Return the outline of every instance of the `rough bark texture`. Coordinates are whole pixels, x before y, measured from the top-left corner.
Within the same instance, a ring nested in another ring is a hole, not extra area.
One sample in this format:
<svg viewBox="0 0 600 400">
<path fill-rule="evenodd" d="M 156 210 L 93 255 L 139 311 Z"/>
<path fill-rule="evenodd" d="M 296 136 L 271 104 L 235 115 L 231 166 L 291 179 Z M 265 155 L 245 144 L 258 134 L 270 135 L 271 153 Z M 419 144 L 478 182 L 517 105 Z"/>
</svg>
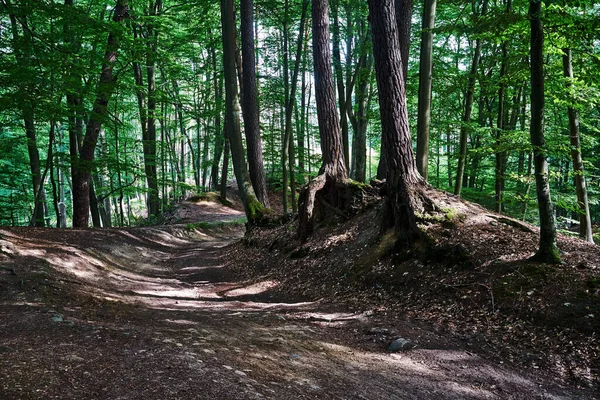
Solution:
<svg viewBox="0 0 600 400">
<path fill-rule="evenodd" d="M 344 85 L 344 77 L 341 59 L 340 47 L 341 45 L 339 15 L 339 0 L 331 0 L 332 10 L 333 29 L 332 36 L 333 40 L 332 47 L 333 64 L 338 95 L 340 114 L 340 130 L 346 167 L 348 170 L 349 152 L 349 129 L 346 108 L 347 110 L 347 97 L 346 90 L 350 89 Z"/>
<path fill-rule="evenodd" d="M 395 0 L 395 11 L 401 55 L 401 58 L 403 62 L 402 66 L 403 72 L 403 77 L 406 85 L 406 83 L 408 72 L 411 32 L 413 8 L 413 0 Z"/>
<path fill-rule="evenodd" d="M 101 74 L 96 93 L 96 97 L 90 117 L 86 126 L 86 133 L 80 150 L 76 169 L 73 172 L 73 227 L 87 227 L 89 222 L 90 198 L 90 181 L 95 149 L 101 126 L 108 113 L 107 106 L 114 89 L 116 81 L 113 71 L 119 45 L 119 35 L 115 30 L 109 33 L 107 47 L 104 55 Z M 117 0 L 112 22 L 121 23 L 128 15 L 128 7 L 127 0 Z"/>
<path fill-rule="evenodd" d="M 263 160 L 263 153 L 259 121 L 258 93 L 257 86 L 255 53 L 254 36 L 254 17 L 253 0 L 240 0 L 241 31 L 243 83 L 244 87 L 242 91 L 242 107 L 244 123 L 244 130 L 246 139 L 249 171 L 252 185 L 258 199 L 265 207 L 269 206 Z"/>
<path fill-rule="evenodd" d="M 556 244 L 556 232 L 548 178 L 548 165 L 545 152 L 544 123 L 544 78 L 543 55 L 543 43 L 544 37 L 541 17 L 542 1 L 530 0 L 529 13 L 531 32 L 531 115 L 530 136 L 534 151 L 534 162 L 536 186 L 540 223 L 540 239 L 539 250 L 531 259 L 549 263 L 560 263 L 559 251 Z"/>
<path fill-rule="evenodd" d="M 419 172 L 427 181 L 428 175 L 429 136 L 431 113 L 432 81 L 432 56 L 433 34 L 432 30 L 435 24 L 436 0 L 425 0 L 422 22 L 420 57 L 419 84 L 418 109 L 417 130 L 417 146 L 416 163 Z M 407 60 L 402 59 L 405 64 Z"/>
<path fill-rule="evenodd" d="M 376 76 L 377 80 L 382 128 L 382 141 L 384 146 L 387 163 L 387 172 L 386 176 L 388 192 L 385 202 L 386 209 L 382 225 L 382 231 L 391 226 L 391 215 L 400 240 L 410 241 L 421 236 L 421 232 L 416 224 L 412 191 L 423 183 L 423 179 L 417 171 L 412 150 L 407 108 L 401 56 L 396 25 L 393 0 L 370 0 L 369 5 Z"/>
<path fill-rule="evenodd" d="M 579 218 L 580 224 L 579 237 L 587 241 L 593 243 L 592 227 L 589 206 L 586 182 L 581 151 L 579 117 L 577 111 L 572 105 L 568 109 L 571 151 L 576 188 L 579 210 Z M 563 49 L 563 65 L 564 75 L 567 80 L 567 87 L 569 90 L 572 85 L 571 80 L 573 79 L 572 58 L 572 53 L 570 47 Z"/>
<path fill-rule="evenodd" d="M 340 131 L 339 117 L 337 112 L 333 76 L 332 61 L 330 49 L 328 0 L 313 0 L 312 7 L 313 55 L 315 90 L 315 94 L 323 163 L 318 177 L 303 188 L 299 201 L 299 235 L 302 240 L 306 239 L 313 229 L 314 221 L 314 208 L 317 192 L 324 190 L 325 194 L 323 201 L 335 207 L 337 200 L 337 191 L 335 186 L 337 182 L 344 182 L 348 176 L 344 158 L 343 148 Z"/>
<path fill-rule="evenodd" d="M 410 51 L 410 37 L 412 22 L 413 4 L 413 0 L 395 0 L 394 9 L 398 35 L 401 59 L 402 61 L 402 75 L 405 87 L 408 71 L 408 63 Z M 378 165 L 376 177 L 380 180 L 386 178 L 387 170 L 385 144 L 382 141 L 380 152 L 380 160 Z"/>
<path fill-rule="evenodd" d="M 313 55 L 315 87 L 315 96 L 317 107 L 317 116 L 321 141 L 321 148 L 323 160 L 321 172 L 336 179 L 347 179 L 347 174 L 340 131 L 340 121 L 336 106 L 336 99 L 333 82 L 332 61 L 330 49 L 329 26 L 329 14 L 326 0 L 314 0 L 312 4 L 313 44 Z"/>
<path fill-rule="evenodd" d="M 262 218 L 263 206 L 256 198 L 248 173 L 242 139 L 240 122 L 241 112 L 238 94 L 238 88 L 236 80 L 236 65 L 235 42 L 236 44 L 234 13 L 234 0 L 221 0 L 221 17 L 223 33 L 223 57 L 226 100 L 226 116 L 228 137 L 231 148 L 231 155 L 240 197 L 243 204 L 249 224 L 253 224 L 258 220 Z"/>
</svg>

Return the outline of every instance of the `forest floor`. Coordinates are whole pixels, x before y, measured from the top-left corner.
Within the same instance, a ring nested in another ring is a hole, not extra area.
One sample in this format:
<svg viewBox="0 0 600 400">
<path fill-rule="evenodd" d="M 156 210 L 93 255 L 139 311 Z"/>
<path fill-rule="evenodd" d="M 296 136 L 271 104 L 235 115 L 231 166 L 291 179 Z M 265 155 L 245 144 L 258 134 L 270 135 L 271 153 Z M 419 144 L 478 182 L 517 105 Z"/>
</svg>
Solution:
<svg viewBox="0 0 600 400">
<path fill-rule="evenodd" d="M 0 399 L 506 399 L 598 399 L 598 296 L 600 260 L 599 249 L 574 239 L 561 238 L 566 264 L 555 268 L 521 262 L 535 247 L 535 236 L 527 225 L 513 225 L 477 207 L 451 199 L 456 210 L 442 223 L 433 223 L 426 229 L 438 239 L 429 254 L 392 254 L 385 239 L 377 239 L 377 206 L 342 224 L 321 227 L 306 244 L 294 240 L 295 222 L 269 229 L 257 229 L 244 236 L 241 211 L 207 201 L 185 202 L 170 215 L 171 225 L 118 229 L 70 229 L 0 228 Z M 389 343 L 398 338 L 401 351 L 388 352 Z"/>
</svg>

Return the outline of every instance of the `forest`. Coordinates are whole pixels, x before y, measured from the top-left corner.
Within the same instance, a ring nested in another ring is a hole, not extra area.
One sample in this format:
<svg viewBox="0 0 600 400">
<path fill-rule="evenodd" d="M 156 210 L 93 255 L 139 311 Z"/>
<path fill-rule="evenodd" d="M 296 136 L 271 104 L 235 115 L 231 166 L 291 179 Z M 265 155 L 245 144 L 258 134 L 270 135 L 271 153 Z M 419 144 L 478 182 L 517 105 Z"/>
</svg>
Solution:
<svg viewBox="0 0 600 400">
<path fill-rule="evenodd" d="M 361 1 L 337 0 L 329 2 L 327 48 L 314 49 L 314 12 L 309 1 L 256 1 L 222 5 L 207 1 L 75 1 L 3 0 L 1 21 L 0 160 L 0 221 L 3 225 L 112 227 L 151 223 L 180 199 L 226 187 L 234 175 L 249 173 L 254 193 L 264 205 L 266 187 L 281 193 L 283 213 L 297 213 L 300 188 L 318 175 L 331 145 L 318 130 L 336 129 L 347 177 L 362 183 L 386 178 L 380 111 L 382 92 L 377 86 L 375 54 L 367 4 Z M 536 11 L 522 1 L 416 2 L 409 0 L 395 3 L 409 131 L 418 172 L 427 183 L 513 217 L 539 224 L 535 181 L 538 150 L 547 163 L 547 187 L 558 229 L 577 231 L 590 242 L 599 216 L 600 144 L 598 139 L 599 6 L 590 1 L 535 3 Z M 327 88 L 339 128 L 323 127 L 318 112 L 319 93 L 315 54 L 318 49 L 329 57 L 333 74 Z M 530 23 L 533 17 L 540 17 L 540 79 L 532 84 L 534 63 Z M 530 131 L 535 128 L 544 135 L 540 144 L 530 140 Z M 537 105 L 532 90 L 542 84 L 541 103 Z M 233 116 L 228 118 L 226 103 L 237 101 Z"/>
<path fill-rule="evenodd" d="M 203 399 L 595 399 L 600 391 L 600 110 L 600 2 L 551 0 L 253 0 L 0 0 L 0 398 Z"/>
</svg>

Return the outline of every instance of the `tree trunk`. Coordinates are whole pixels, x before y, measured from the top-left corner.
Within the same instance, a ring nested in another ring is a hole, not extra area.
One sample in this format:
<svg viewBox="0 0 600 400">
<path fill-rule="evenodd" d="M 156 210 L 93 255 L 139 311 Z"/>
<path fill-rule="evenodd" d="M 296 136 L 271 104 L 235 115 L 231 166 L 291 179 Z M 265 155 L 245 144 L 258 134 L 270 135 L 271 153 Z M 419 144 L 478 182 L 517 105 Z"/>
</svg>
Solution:
<svg viewBox="0 0 600 400">
<path fill-rule="evenodd" d="M 108 115 L 107 105 L 113 92 L 116 80 L 113 70 L 119 46 L 119 37 L 118 30 L 109 32 L 108 43 L 104 56 L 102 68 L 92 112 L 86 126 L 86 133 L 79 154 L 72 178 L 73 202 L 73 227 L 88 227 L 90 204 L 89 189 L 92 165 L 94 157 L 94 152 L 102 122 Z M 128 15 L 128 9 L 127 0 L 117 0 L 112 21 L 119 25 Z"/>
<path fill-rule="evenodd" d="M 244 151 L 241 133 L 240 118 L 240 108 L 236 78 L 236 67 L 235 42 L 236 44 L 234 13 L 234 0 L 221 0 L 221 17 L 223 33 L 223 60 L 226 95 L 226 113 L 229 141 L 231 146 L 232 160 L 240 197 L 242 201 L 249 224 L 254 224 L 263 217 L 264 207 L 257 199 L 250 180 L 244 155 Z"/>
<path fill-rule="evenodd" d="M 429 131 L 430 129 L 432 86 L 432 60 L 433 30 L 435 22 L 436 4 L 436 0 L 425 0 L 422 23 L 419 80 L 418 112 L 417 127 L 417 150 L 416 159 L 417 169 L 426 182 L 428 178 Z M 401 60 L 405 63 L 409 60 Z"/>
<path fill-rule="evenodd" d="M 458 161 L 457 174 L 454 189 L 454 195 L 461 195 L 463 177 L 466 163 L 469 128 L 473 104 L 475 85 L 477 78 L 477 74 L 481 53 L 482 43 L 480 38 L 476 39 L 476 44 L 468 81 L 467 92 L 465 103 L 465 107 L 460 130 L 460 144 Z M 481 16 L 485 15 L 488 1 L 484 0 L 481 12 Z"/>
<path fill-rule="evenodd" d="M 569 106 L 568 111 L 570 136 L 571 152 L 579 210 L 578 211 L 580 224 L 579 237 L 589 242 L 593 243 L 593 237 L 586 182 L 581 151 L 580 131 L 579 118 L 577 111 L 573 106 Z M 564 75 L 567 80 L 567 89 L 571 91 L 573 77 L 572 58 L 572 53 L 570 47 L 563 49 L 563 65 Z"/>
<path fill-rule="evenodd" d="M 387 162 L 387 172 L 386 176 L 388 194 L 385 200 L 385 210 L 382 222 L 382 231 L 394 226 L 398 235 L 398 239 L 407 243 L 421 236 L 421 232 L 416 223 L 412 192 L 415 188 L 423 183 L 423 179 L 419 174 L 416 167 L 412 148 L 408 117 L 400 47 L 397 39 L 398 35 L 395 18 L 393 0 L 369 0 L 370 19 L 372 29 L 373 49 L 377 82 L 379 93 L 379 98 L 382 129 L 382 140 Z"/>
<path fill-rule="evenodd" d="M 335 206 L 337 202 L 335 184 L 347 180 L 347 174 L 340 131 L 339 117 L 337 112 L 329 37 L 329 13 L 327 0 L 313 0 L 312 7 L 313 55 L 315 91 L 317 110 L 317 117 L 321 142 L 322 164 L 319 176 L 305 186 L 300 194 L 299 203 L 299 238 L 304 241 L 312 231 L 314 224 L 314 209 L 317 192 L 324 190 L 325 197 L 324 201 Z"/>
<path fill-rule="evenodd" d="M 548 164 L 546 158 L 546 153 L 544 133 L 544 67 L 543 48 L 544 34 L 541 20 L 542 2 L 535 0 L 530 0 L 529 13 L 531 32 L 531 113 L 530 136 L 534 151 L 534 162 L 536 186 L 540 224 L 540 238 L 539 249 L 531 259 L 548 263 L 560 263 L 560 256 L 556 241 L 556 232 L 548 178 Z"/>
<path fill-rule="evenodd" d="M 241 0 L 240 5 L 241 27 L 243 84 L 242 97 L 242 107 L 247 148 L 249 172 L 251 181 L 258 200 L 266 207 L 269 207 L 263 159 L 263 153 L 259 121 L 258 92 L 257 87 L 254 36 L 254 19 L 253 0 Z"/>
<path fill-rule="evenodd" d="M 340 124 L 344 158 L 347 171 L 349 167 L 348 163 L 350 159 L 349 154 L 349 129 L 346 109 L 347 107 L 347 97 L 346 90 L 350 88 L 345 87 L 344 82 L 343 70 L 341 62 L 340 45 L 341 45 L 340 34 L 339 11 L 339 0 L 332 0 L 333 40 L 332 46 L 333 54 L 333 66 L 337 85 L 340 114 Z M 350 56 L 346 53 L 346 57 Z"/>
</svg>

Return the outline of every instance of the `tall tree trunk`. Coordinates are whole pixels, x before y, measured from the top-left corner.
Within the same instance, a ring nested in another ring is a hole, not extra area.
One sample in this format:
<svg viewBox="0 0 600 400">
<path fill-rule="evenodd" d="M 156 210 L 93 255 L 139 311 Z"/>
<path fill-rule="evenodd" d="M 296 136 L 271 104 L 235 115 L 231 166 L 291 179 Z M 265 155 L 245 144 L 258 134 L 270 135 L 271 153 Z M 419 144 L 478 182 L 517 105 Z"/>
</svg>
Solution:
<svg viewBox="0 0 600 400">
<path fill-rule="evenodd" d="M 305 240 L 312 231 L 314 224 L 314 209 L 317 192 L 325 190 L 324 202 L 331 202 L 336 192 L 335 184 L 346 181 L 348 175 L 345 162 L 340 130 L 339 117 L 337 113 L 329 35 L 329 13 L 327 0 L 312 0 L 312 9 L 313 54 L 315 94 L 317 109 L 317 117 L 321 142 L 322 165 L 318 176 L 304 187 L 299 197 L 299 223 L 298 232 L 301 240 Z"/>
<path fill-rule="evenodd" d="M 247 148 L 249 172 L 251 181 L 258 200 L 267 208 L 269 205 L 264 168 L 262 144 L 260 132 L 257 81 L 256 74 L 254 24 L 254 17 L 253 0 L 241 0 L 240 4 L 243 75 L 242 107 Z"/>
<path fill-rule="evenodd" d="M 413 155 L 406 100 L 406 96 L 401 57 L 393 0 L 369 0 L 369 5 L 376 76 L 377 80 L 382 128 L 382 135 L 387 163 L 387 180 L 388 194 L 385 199 L 384 212 L 381 228 L 384 231 L 394 226 L 400 241 L 407 243 L 422 235 L 416 223 L 413 200 L 411 194 L 411 187 L 415 187 L 423 182 L 423 178 L 418 173 Z"/>
<path fill-rule="evenodd" d="M 215 189 L 219 186 L 218 175 L 219 165 L 223 152 L 224 141 L 223 132 L 221 128 L 221 119 L 223 91 L 223 83 L 222 78 L 217 68 L 216 53 L 213 47 L 211 50 L 211 55 L 214 73 L 213 84 L 213 89 L 215 93 L 215 106 L 214 127 L 215 141 L 213 157 L 211 168 L 211 176 L 212 188 Z"/>
<path fill-rule="evenodd" d="M 34 100 L 29 96 L 36 91 L 27 81 L 27 77 L 24 82 L 20 84 L 20 88 L 21 95 L 17 97 L 17 101 L 25 127 L 25 133 L 27 140 L 27 148 L 29 159 L 29 163 L 33 188 L 34 210 L 31 220 L 31 225 L 42 227 L 45 225 L 44 216 L 44 207 L 43 196 L 40 195 L 43 188 L 43 183 L 41 177 L 41 168 L 39 152 L 37 145 L 37 139 L 35 121 Z M 31 63 L 34 61 L 32 52 L 26 15 L 21 15 L 18 20 L 8 0 L 3 0 L 2 3 L 5 9 L 9 14 L 9 18 L 11 23 L 12 37 L 12 43 L 18 63 L 27 70 L 31 67 Z M 21 38 L 18 27 L 19 21 L 22 26 L 23 33 Z"/>
<path fill-rule="evenodd" d="M 472 111 L 474 96 L 475 85 L 477 78 L 477 73 L 481 55 L 482 42 L 480 38 L 477 38 L 471 67 L 469 75 L 467 90 L 467 94 L 465 102 L 465 107 L 460 130 L 460 146 L 459 151 L 457 172 L 454 189 L 454 195 L 461 195 L 463 178 L 466 164 L 469 127 Z M 488 0 L 484 0 L 480 16 L 486 15 Z"/>
<path fill-rule="evenodd" d="M 398 30 L 399 39 L 403 71 L 403 76 L 405 84 L 407 80 L 410 48 L 411 30 L 412 24 L 413 4 L 413 0 L 395 0 L 395 13 Z"/>
<path fill-rule="evenodd" d="M 587 241 L 593 243 L 592 227 L 589 206 L 587 189 L 582 157 L 581 150 L 579 116 L 574 106 L 569 106 L 568 111 L 570 136 L 571 152 L 579 210 L 578 211 L 580 224 L 579 237 Z M 571 91 L 573 78 L 572 57 L 572 52 L 570 48 L 563 48 L 563 65 L 564 75 L 567 80 L 567 89 Z"/>
<path fill-rule="evenodd" d="M 529 15 L 531 31 L 531 113 L 530 136 L 534 151 L 534 161 L 537 197 L 540 222 L 540 238 L 539 249 L 531 259 L 549 263 L 560 263 L 560 256 L 556 241 L 556 231 L 550 192 L 544 133 L 544 67 L 543 48 L 544 34 L 541 20 L 542 2 L 537 0 L 530 0 Z"/>
<path fill-rule="evenodd" d="M 422 23 L 420 61 L 417 131 L 417 149 L 416 160 L 417 168 L 422 177 L 427 181 L 428 176 L 429 132 L 430 128 L 432 88 L 432 62 L 433 30 L 435 22 L 436 4 L 436 0 L 425 0 Z M 402 60 L 406 63 L 409 60 Z"/>
<path fill-rule="evenodd" d="M 116 83 L 116 76 L 112 74 L 119 46 L 119 34 L 117 30 L 109 32 L 107 49 L 104 55 L 101 73 L 92 112 L 86 126 L 86 133 L 81 147 L 72 178 L 73 202 L 73 227 L 88 227 L 90 204 L 89 189 L 92 165 L 94 157 L 94 152 L 102 122 L 108 115 L 107 105 L 112 94 Z M 117 0 L 112 21 L 119 25 L 128 15 L 128 9 L 127 0 Z"/>
<path fill-rule="evenodd" d="M 148 188 L 148 215 L 158 215 L 160 211 L 160 202 L 158 186 L 156 162 L 156 93 L 156 56 L 158 44 L 158 32 L 152 23 L 157 15 L 162 11 L 162 0 L 150 1 L 150 23 L 147 28 L 148 30 L 148 43 L 146 47 L 146 64 L 148 103 L 147 124 L 147 135 L 143 140 L 144 162 Z"/>
<path fill-rule="evenodd" d="M 233 165 L 239 192 L 249 224 L 254 224 L 263 217 L 264 207 L 257 199 L 252 186 L 245 161 L 240 122 L 240 108 L 236 78 L 236 63 L 235 46 L 236 40 L 234 14 L 234 0 L 221 0 L 221 16 L 223 35 L 223 60 L 226 95 L 226 114 L 229 140 L 231 147 Z"/>
<path fill-rule="evenodd" d="M 343 68 L 341 63 L 340 44 L 341 46 L 340 34 L 339 11 L 339 0 L 332 0 L 332 5 L 333 35 L 333 41 L 332 45 L 333 53 L 333 64 L 337 85 L 340 113 L 341 133 L 344 156 L 347 171 L 349 167 L 348 163 L 350 159 L 349 154 L 349 134 L 347 114 L 346 110 L 347 106 L 346 98 L 347 99 L 346 89 L 348 89 L 344 84 Z"/>
</svg>

